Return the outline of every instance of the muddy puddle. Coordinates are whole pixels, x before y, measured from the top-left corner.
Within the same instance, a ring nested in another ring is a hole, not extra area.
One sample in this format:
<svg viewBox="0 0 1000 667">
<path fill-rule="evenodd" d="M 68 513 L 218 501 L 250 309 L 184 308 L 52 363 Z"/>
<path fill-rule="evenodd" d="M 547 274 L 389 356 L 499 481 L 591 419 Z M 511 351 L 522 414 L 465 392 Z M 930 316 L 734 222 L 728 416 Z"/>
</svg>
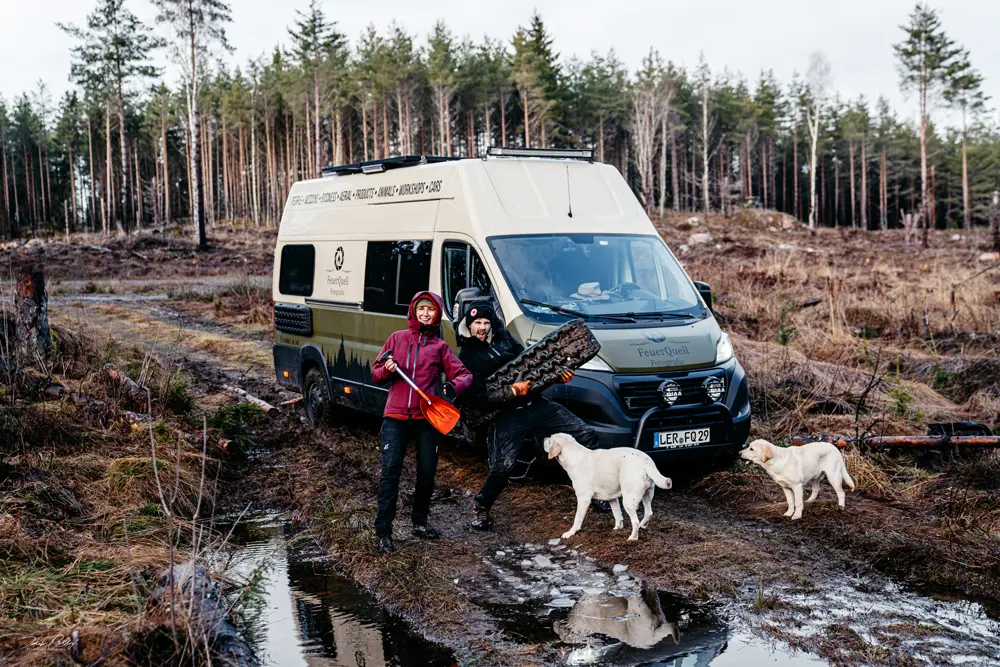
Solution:
<svg viewBox="0 0 1000 667">
<path fill-rule="evenodd" d="M 542 545 L 526 544 L 494 553 L 483 561 L 494 574 L 484 603 L 508 635 L 515 641 L 543 646 L 551 663 L 570 665 L 631 665 L 783 667 L 858 663 L 902 659 L 908 664 L 945 665 L 1000 665 L 1000 621 L 978 602 L 920 595 L 889 579 L 871 575 L 852 577 L 825 577 L 820 572 L 810 586 L 756 582 L 741 592 L 742 603 L 695 602 L 666 591 L 656 591 L 632 575 L 625 563 L 606 569 L 578 551 L 552 540 Z"/>
<path fill-rule="evenodd" d="M 490 599 L 481 601 L 512 641 L 542 646 L 549 663 L 562 665 L 698 667 L 761 666 L 805 667 L 829 663 L 754 635 L 749 628 L 733 624 L 720 605 L 694 602 L 671 592 L 655 590 L 633 576 L 622 563 L 608 570 L 576 551 L 554 540 L 544 545 L 527 544 L 497 552 L 483 561 L 495 573 L 495 582 L 487 585 Z"/>
<path fill-rule="evenodd" d="M 456 662 L 449 651 L 420 637 L 398 618 L 384 611 L 368 594 L 334 571 L 331 565 L 305 540 L 298 539 L 296 527 L 278 515 L 262 514 L 240 522 L 233 531 L 230 571 L 238 579 L 254 581 L 244 613 L 243 632 L 263 665 L 326 667 L 354 666 L 379 667 L 451 666 Z"/>
</svg>

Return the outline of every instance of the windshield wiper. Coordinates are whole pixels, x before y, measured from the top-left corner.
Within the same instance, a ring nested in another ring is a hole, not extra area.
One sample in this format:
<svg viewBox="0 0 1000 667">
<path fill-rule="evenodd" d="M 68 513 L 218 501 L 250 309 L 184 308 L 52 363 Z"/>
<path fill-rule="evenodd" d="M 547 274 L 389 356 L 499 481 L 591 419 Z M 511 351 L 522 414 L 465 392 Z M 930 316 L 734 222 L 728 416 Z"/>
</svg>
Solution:
<svg viewBox="0 0 1000 667">
<path fill-rule="evenodd" d="M 520 299 L 519 302 L 523 304 L 543 307 L 557 313 L 589 320 L 597 318 L 636 322 L 630 314 L 607 314 L 599 313 L 589 314 L 555 305 L 528 299 Z"/>
<path fill-rule="evenodd" d="M 636 317 L 643 318 L 647 317 L 651 318 L 670 319 L 694 319 L 698 316 L 689 314 L 669 311 L 655 311 L 653 312 L 632 312 L 617 314 L 623 317 L 638 318 Z"/>
</svg>

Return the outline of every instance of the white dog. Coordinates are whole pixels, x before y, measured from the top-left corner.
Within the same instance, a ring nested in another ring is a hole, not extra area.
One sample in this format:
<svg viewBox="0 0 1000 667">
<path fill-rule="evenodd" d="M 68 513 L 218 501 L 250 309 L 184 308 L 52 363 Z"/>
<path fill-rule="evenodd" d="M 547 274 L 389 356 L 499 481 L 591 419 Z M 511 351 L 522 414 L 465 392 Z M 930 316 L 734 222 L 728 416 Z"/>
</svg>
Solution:
<svg viewBox="0 0 1000 667">
<path fill-rule="evenodd" d="M 577 497 L 577 509 L 574 523 L 570 530 L 561 535 L 565 539 L 570 538 L 579 531 L 592 499 L 610 501 L 615 521 L 615 531 L 623 527 L 622 513 L 618 498 L 623 498 L 625 511 L 631 520 L 632 531 L 628 540 L 637 541 L 639 529 L 647 527 L 652 515 L 652 500 L 656 486 L 667 490 L 673 486 L 671 480 L 661 475 L 650 457 L 642 451 L 625 447 L 591 450 L 581 445 L 569 434 L 558 433 L 544 439 L 543 445 L 549 459 L 556 458 L 570 478 Z M 644 516 L 641 524 L 636 513 L 640 502 L 644 505 Z"/>
<path fill-rule="evenodd" d="M 839 508 L 845 507 L 844 483 L 854 491 L 855 485 L 847 470 L 842 456 L 837 447 L 830 443 L 814 442 L 792 447 L 778 447 L 763 439 L 757 439 L 739 453 L 743 459 L 759 464 L 782 489 L 788 504 L 788 509 L 784 516 L 790 516 L 793 520 L 801 518 L 803 507 L 803 487 L 811 483 L 812 493 L 805 503 L 816 500 L 820 486 L 820 477 L 824 474 L 837 495 Z"/>
</svg>

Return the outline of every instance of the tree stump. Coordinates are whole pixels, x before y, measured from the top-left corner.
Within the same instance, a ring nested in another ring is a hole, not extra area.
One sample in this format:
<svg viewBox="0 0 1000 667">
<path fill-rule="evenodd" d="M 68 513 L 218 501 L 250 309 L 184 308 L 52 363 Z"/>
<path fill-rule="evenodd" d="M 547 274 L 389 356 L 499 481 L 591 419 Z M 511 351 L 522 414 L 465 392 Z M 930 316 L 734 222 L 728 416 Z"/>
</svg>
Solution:
<svg viewBox="0 0 1000 667">
<path fill-rule="evenodd" d="M 42 267 L 37 265 L 29 269 L 23 270 L 18 277 L 14 301 L 14 323 L 16 334 L 15 338 L 17 351 L 23 361 L 28 362 L 47 356 L 52 351 L 52 341 L 47 308 L 47 297 Z"/>
</svg>

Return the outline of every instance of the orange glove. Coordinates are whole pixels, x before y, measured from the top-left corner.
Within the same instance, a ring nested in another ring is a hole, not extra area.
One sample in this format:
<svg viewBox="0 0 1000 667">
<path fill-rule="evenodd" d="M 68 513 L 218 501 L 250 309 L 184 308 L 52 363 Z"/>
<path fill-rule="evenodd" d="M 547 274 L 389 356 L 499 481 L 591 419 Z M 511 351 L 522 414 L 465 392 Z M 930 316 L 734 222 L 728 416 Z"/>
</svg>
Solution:
<svg viewBox="0 0 1000 667">
<path fill-rule="evenodd" d="M 514 397 L 520 397 L 524 396 L 527 394 L 530 387 L 530 381 L 524 381 L 520 382 L 512 383 L 511 387 Z"/>
<path fill-rule="evenodd" d="M 560 377 L 563 383 L 567 383 L 573 379 L 574 375 L 574 371 L 570 369 L 565 369 L 560 372 Z"/>
</svg>

